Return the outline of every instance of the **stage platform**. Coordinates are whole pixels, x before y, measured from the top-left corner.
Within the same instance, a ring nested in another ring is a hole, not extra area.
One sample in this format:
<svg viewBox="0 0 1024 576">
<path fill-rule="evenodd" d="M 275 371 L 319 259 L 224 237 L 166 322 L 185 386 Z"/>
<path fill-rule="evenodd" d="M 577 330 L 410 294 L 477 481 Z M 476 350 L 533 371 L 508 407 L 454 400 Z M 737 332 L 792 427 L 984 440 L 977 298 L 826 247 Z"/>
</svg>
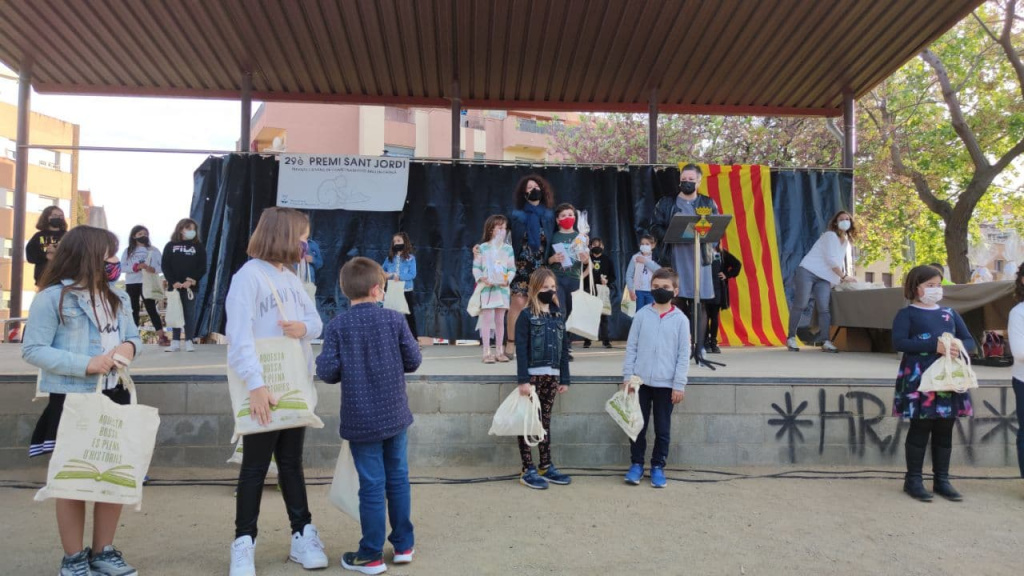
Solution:
<svg viewBox="0 0 1024 576">
<path fill-rule="evenodd" d="M 897 355 L 862 353 L 828 354 L 809 347 L 796 354 L 779 348 L 730 348 L 712 357 L 728 364 L 716 371 L 692 366 L 685 402 L 674 411 L 670 460 L 676 464 L 698 466 L 773 465 L 892 465 L 900 463 L 907 423 L 891 416 L 892 388 L 898 364 Z M 409 379 L 408 392 L 416 422 L 410 431 L 410 462 L 417 466 L 517 466 L 518 452 L 514 439 L 487 435 L 493 411 L 515 387 L 515 363 L 487 365 L 480 363 L 478 346 L 430 346 L 423 349 L 424 363 Z M 203 345 L 195 353 L 165 353 L 163 348 L 148 345 L 131 369 L 140 387 L 140 402 L 159 407 L 162 420 L 154 466 L 222 467 L 231 452 L 232 423 L 225 373 L 225 346 Z M 568 466 L 608 466 L 628 462 L 628 439 L 604 412 L 604 404 L 621 380 L 622 342 L 614 349 L 576 347 L 572 368 L 574 387 L 557 399 L 551 432 L 556 462 Z M 975 418 L 959 420 L 954 442 L 958 462 L 980 466 L 1015 466 L 1016 420 L 1009 368 L 976 367 L 982 388 L 973 392 Z M 46 459 L 27 459 L 28 440 L 45 400 L 33 402 L 35 370 L 20 359 L 19 345 L 0 345 L 0 468 L 45 465 Z M 338 454 L 339 387 L 317 382 L 320 399 L 317 411 L 326 426 L 307 435 L 308 463 L 329 468 Z"/>
</svg>

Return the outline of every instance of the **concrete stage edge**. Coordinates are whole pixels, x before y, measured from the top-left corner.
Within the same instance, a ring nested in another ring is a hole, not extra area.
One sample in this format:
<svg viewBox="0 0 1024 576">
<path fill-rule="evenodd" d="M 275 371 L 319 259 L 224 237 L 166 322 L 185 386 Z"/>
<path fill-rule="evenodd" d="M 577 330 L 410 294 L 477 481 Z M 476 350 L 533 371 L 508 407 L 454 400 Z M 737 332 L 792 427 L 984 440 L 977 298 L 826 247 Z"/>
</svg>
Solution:
<svg viewBox="0 0 1024 576">
<path fill-rule="evenodd" d="M 810 348 L 794 354 L 776 348 L 727 349 L 718 358 L 729 365 L 714 372 L 693 366 L 684 404 L 673 415 L 670 465 L 721 467 L 742 465 L 803 466 L 826 465 L 901 466 L 908 423 L 891 416 L 893 383 L 898 363 L 896 355 L 844 353 L 832 356 Z M 515 438 L 487 436 L 493 412 L 515 386 L 515 364 L 482 365 L 477 347 L 426 347 L 423 367 L 408 378 L 408 395 L 416 420 L 410 431 L 409 459 L 412 466 L 519 466 Z M 224 370 L 224 347 L 209 345 L 192 354 L 167 354 L 149 345 L 133 367 L 141 403 L 158 407 L 162 417 L 153 466 L 228 467 L 233 426 Z M 557 465 L 576 467 L 628 465 L 629 440 L 604 411 L 604 404 L 621 380 L 622 344 L 617 350 L 577 350 L 573 368 L 574 386 L 556 401 L 552 427 L 553 453 Z M 1016 466 L 1014 401 L 1009 369 L 978 367 L 981 388 L 972 393 L 976 417 L 959 420 L 954 435 L 954 466 Z M 46 466 L 47 458 L 28 459 L 27 449 L 33 428 L 47 400 L 32 401 L 35 391 L 34 370 L 20 360 L 20 348 L 12 344 L 0 346 L 0 469 Z M 312 468 L 332 468 L 338 452 L 339 388 L 318 381 L 319 413 L 326 427 L 307 431 L 305 464 Z"/>
</svg>

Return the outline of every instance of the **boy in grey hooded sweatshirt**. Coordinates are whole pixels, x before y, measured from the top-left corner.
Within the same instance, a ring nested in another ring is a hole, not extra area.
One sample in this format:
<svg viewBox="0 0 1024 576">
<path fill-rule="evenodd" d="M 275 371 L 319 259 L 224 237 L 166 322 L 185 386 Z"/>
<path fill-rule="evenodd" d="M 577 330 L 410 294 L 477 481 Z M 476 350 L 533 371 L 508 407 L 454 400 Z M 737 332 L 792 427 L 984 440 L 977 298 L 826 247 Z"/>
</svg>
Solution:
<svg viewBox="0 0 1024 576">
<path fill-rule="evenodd" d="M 646 448 L 646 435 L 653 412 L 656 439 L 653 449 L 650 475 L 652 486 L 662 489 L 666 484 L 664 469 L 669 451 L 672 410 L 675 404 L 682 402 L 688 375 L 690 343 L 690 324 L 684 313 L 670 303 L 678 291 L 679 276 L 673 269 L 665 267 L 658 270 L 652 275 L 651 286 L 654 303 L 637 311 L 629 333 L 623 371 L 623 386 L 627 386 L 631 377 L 636 375 L 644 382 L 637 392 L 645 424 L 635 441 L 631 442 L 631 467 L 625 477 L 627 484 L 638 485 L 643 476 Z"/>
</svg>

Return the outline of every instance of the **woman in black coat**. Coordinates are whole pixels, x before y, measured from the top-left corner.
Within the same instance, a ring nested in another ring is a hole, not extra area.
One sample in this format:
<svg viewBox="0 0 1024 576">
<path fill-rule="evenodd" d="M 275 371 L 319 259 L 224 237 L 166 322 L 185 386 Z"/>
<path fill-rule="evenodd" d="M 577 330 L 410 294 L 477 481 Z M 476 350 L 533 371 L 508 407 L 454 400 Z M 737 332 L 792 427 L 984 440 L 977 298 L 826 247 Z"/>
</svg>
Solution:
<svg viewBox="0 0 1024 576">
<path fill-rule="evenodd" d="M 739 275 L 742 266 L 739 260 L 727 251 L 714 244 L 715 250 L 711 265 L 715 296 L 714 300 L 706 302 L 705 307 L 708 319 L 708 327 L 705 340 L 705 349 L 711 353 L 720 353 L 717 338 L 719 330 L 719 321 L 720 311 L 730 307 L 729 281 Z"/>
</svg>

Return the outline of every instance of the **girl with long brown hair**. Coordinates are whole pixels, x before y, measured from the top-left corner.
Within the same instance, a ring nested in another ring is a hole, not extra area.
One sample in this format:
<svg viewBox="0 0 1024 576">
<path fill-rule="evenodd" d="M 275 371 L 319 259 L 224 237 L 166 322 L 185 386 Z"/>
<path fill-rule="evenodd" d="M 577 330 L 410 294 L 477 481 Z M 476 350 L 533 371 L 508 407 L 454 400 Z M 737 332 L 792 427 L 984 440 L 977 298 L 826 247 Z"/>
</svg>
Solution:
<svg viewBox="0 0 1024 576">
<path fill-rule="evenodd" d="M 541 419 L 546 435 L 538 446 L 540 460 L 538 469 L 533 462 L 531 449 L 523 436 L 518 438 L 522 464 L 520 483 L 532 489 L 546 489 L 549 483 L 564 485 L 571 483 L 571 478 L 557 469 L 552 463 L 550 443 L 552 409 L 556 396 L 566 392 L 570 384 L 569 359 L 569 342 L 559 304 L 555 274 L 544 267 L 531 273 L 527 295 L 528 303 L 516 322 L 517 378 L 520 393 L 527 397 L 534 389 L 541 402 Z"/>
<path fill-rule="evenodd" d="M 34 265 L 34 279 L 37 286 L 43 286 L 40 281 L 48 263 L 54 256 L 59 243 L 68 230 L 68 224 L 63 211 L 59 206 L 53 205 L 45 208 L 40 215 L 36 223 L 37 232 L 33 235 L 25 245 L 26 255 L 26 260 Z"/>
<path fill-rule="evenodd" d="M 207 272 L 206 250 L 201 241 L 197 223 L 188 217 L 178 221 L 170 240 L 163 250 L 162 266 L 165 279 L 169 288 L 178 291 L 184 314 L 184 330 L 180 328 L 172 328 L 170 346 L 165 352 L 175 352 L 180 350 L 180 337 L 184 331 L 186 352 L 193 352 L 195 348 L 196 326 L 195 303 L 194 296 L 189 298 L 189 293 L 198 288 L 198 283 Z"/>
<path fill-rule="evenodd" d="M 151 245 L 149 229 L 142 225 L 136 225 L 130 230 L 128 244 L 121 257 L 121 261 L 125 274 L 125 289 L 131 301 L 132 315 L 136 325 L 140 325 L 140 299 L 146 309 L 153 327 L 159 338 L 159 344 L 165 346 L 171 344 L 163 332 L 163 324 L 158 311 L 156 301 L 151 298 L 145 298 L 143 287 L 146 273 L 159 275 L 162 270 L 160 251 Z"/>
<path fill-rule="evenodd" d="M 116 354 L 131 361 L 141 349 L 141 343 L 127 294 L 111 286 L 120 277 L 120 265 L 117 259 L 118 240 L 112 233 L 98 228 L 79 226 L 68 232 L 57 246 L 40 280 L 41 290 L 33 300 L 22 346 L 23 359 L 39 369 L 39 390 L 50 394 L 48 403 L 33 433 L 30 457 L 54 451 L 57 431 L 67 394 L 95 393 L 98 377 L 106 374 L 102 393 L 118 404 L 129 404 L 131 394 L 118 382 Z M 86 502 L 78 500 L 56 499 L 57 526 L 64 551 L 60 574 L 114 573 L 121 574 L 136 573 L 112 545 L 122 506 L 108 503 L 94 503 L 92 547 L 83 548 Z"/>
<path fill-rule="evenodd" d="M 308 239 L 309 225 L 306 215 L 294 209 L 275 207 L 264 210 L 249 242 L 247 252 L 251 258 L 232 278 L 226 300 L 228 349 L 227 361 L 230 369 L 245 381 L 248 389 L 252 417 L 262 425 L 269 424 L 272 407 L 277 401 L 267 387 L 255 342 L 257 338 L 286 337 L 302 340 L 311 382 L 313 377 L 313 355 L 309 343 L 320 335 L 323 325 L 313 303 L 294 270 L 302 256 L 302 243 Z M 289 559 L 308 569 L 327 567 L 328 561 L 309 509 L 302 461 L 305 433 L 305 426 L 243 435 L 243 457 L 237 488 L 235 523 L 235 539 L 231 547 L 230 576 L 251 576 L 255 575 L 254 552 L 263 487 L 272 456 L 276 458 L 280 488 L 290 522 L 291 548 Z"/>
<path fill-rule="evenodd" d="M 483 236 L 480 243 L 474 251 L 473 276 L 480 288 L 480 309 L 479 324 L 484 363 L 509 362 L 510 359 L 502 349 L 505 332 L 505 317 L 510 305 L 510 294 L 509 285 L 515 273 L 515 264 L 512 246 L 507 242 L 507 218 L 502 215 L 492 215 L 485 222 Z M 496 355 L 491 355 L 490 338 L 494 334 Z"/>
<path fill-rule="evenodd" d="M 414 248 L 410 238 L 405 231 L 393 234 L 390 253 L 381 265 L 388 279 L 404 282 L 404 294 L 410 313 L 406 315 L 406 319 L 414 338 L 418 338 L 417 327 L 414 314 L 415 306 L 414 284 L 417 273 L 416 259 L 414 255 Z"/>
</svg>

